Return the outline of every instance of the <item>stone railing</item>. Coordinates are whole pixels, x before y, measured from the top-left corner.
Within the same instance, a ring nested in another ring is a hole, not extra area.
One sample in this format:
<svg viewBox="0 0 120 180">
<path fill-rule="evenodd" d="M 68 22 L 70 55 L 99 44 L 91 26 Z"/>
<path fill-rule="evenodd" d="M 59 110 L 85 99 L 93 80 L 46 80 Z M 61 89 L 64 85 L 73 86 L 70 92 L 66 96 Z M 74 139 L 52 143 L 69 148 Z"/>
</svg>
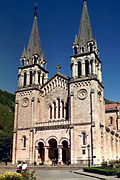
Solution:
<svg viewBox="0 0 120 180">
<path fill-rule="evenodd" d="M 42 127 L 53 126 L 66 125 L 70 125 L 70 121 L 68 120 L 52 120 L 54 121 L 51 120 L 47 122 L 39 122 L 34 125 L 37 127 Z"/>
</svg>

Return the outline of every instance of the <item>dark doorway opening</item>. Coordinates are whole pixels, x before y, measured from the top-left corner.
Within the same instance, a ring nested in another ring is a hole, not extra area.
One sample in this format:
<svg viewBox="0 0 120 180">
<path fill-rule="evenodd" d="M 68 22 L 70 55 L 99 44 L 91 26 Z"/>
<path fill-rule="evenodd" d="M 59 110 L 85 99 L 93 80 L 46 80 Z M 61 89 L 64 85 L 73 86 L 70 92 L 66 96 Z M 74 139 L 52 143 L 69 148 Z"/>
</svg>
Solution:
<svg viewBox="0 0 120 180">
<path fill-rule="evenodd" d="M 38 152 L 40 156 L 41 162 L 41 164 L 44 164 L 45 158 L 45 150 L 43 142 L 39 142 L 38 144 L 39 148 L 38 147 Z"/>
<path fill-rule="evenodd" d="M 57 141 L 54 139 L 50 139 L 49 142 L 49 148 L 50 146 L 49 151 L 49 160 L 50 158 L 52 162 L 53 159 L 56 160 L 57 163 L 58 161 L 58 154 Z"/>
<path fill-rule="evenodd" d="M 69 157 L 69 151 L 68 142 L 67 141 L 63 141 L 62 144 L 63 148 L 62 149 L 62 160 L 64 164 L 65 162 L 65 164 L 69 162 L 70 158 Z"/>
</svg>

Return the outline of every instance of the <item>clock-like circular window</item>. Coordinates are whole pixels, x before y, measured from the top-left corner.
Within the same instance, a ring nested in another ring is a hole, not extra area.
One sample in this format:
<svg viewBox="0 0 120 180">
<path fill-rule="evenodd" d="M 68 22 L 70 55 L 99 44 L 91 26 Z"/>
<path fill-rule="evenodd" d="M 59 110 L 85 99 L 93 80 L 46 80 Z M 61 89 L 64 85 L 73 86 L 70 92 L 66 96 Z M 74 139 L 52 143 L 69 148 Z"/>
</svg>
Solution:
<svg viewBox="0 0 120 180">
<path fill-rule="evenodd" d="M 86 89 L 82 89 L 78 91 L 78 98 L 82 100 L 86 99 L 88 95 L 88 93 Z"/>
<path fill-rule="evenodd" d="M 27 98 L 23 98 L 22 102 L 22 106 L 25 107 L 27 107 L 29 104 L 29 99 Z"/>
</svg>

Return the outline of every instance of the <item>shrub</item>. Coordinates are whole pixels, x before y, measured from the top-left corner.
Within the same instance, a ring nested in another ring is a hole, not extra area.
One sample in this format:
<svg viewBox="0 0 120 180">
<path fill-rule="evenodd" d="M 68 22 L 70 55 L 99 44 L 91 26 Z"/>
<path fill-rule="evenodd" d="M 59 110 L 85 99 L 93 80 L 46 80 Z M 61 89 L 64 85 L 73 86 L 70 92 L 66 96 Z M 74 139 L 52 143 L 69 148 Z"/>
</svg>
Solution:
<svg viewBox="0 0 120 180">
<path fill-rule="evenodd" d="M 32 171 L 31 174 L 28 170 L 24 170 L 26 171 L 23 171 L 21 175 L 22 175 L 22 180 L 35 180 L 36 178 L 34 176 L 34 172 L 36 171 Z"/>
<path fill-rule="evenodd" d="M 18 173 L 14 172 L 7 172 L 3 174 L 1 180 L 22 180 L 22 175 Z"/>
<path fill-rule="evenodd" d="M 109 176 L 116 175 L 117 170 L 116 172 L 116 170 L 112 170 L 102 169 L 94 167 L 88 167 L 84 168 L 85 173 L 86 172 L 89 172 L 103 175 Z"/>
<path fill-rule="evenodd" d="M 120 177 L 120 172 L 119 170 L 116 174 L 119 179 Z"/>
<path fill-rule="evenodd" d="M 106 169 L 108 165 L 106 161 L 103 161 L 101 164 L 102 168 Z"/>
</svg>

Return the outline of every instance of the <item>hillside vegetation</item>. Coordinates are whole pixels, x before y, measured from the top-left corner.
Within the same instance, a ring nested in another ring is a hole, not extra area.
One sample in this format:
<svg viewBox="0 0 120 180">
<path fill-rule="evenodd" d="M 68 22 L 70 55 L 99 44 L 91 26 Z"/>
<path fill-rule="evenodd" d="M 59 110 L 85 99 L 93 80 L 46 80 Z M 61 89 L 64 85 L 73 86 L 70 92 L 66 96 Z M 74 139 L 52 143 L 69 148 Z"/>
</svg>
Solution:
<svg viewBox="0 0 120 180">
<path fill-rule="evenodd" d="M 114 104 L 115 102 L 107 99 L 103 99 L 105 100 L 105 104 Z"/>
<path fill-rule="evenodd" d="M 14 112 L 14 101 L 15 97 L 14 95 L 0 89 L 0 161 L 8 161 L 10 160 L 12 145 L 13 126 Z"/>
</svg>

